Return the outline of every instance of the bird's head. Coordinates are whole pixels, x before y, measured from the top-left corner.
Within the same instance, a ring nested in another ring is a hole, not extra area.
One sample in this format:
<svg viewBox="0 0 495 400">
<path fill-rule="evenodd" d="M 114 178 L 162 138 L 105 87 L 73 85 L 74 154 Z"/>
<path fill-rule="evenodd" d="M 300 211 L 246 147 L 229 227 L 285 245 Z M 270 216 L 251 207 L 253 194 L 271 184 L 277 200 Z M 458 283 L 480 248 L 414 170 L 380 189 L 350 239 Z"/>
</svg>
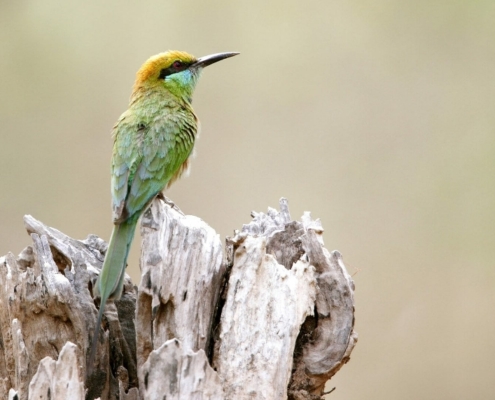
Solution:
<svg viewBox="0 0 495 400">
<path fill-rule="evenodd" d="M 188 53 L 180 51 L 169 51 L 153 56 L 146 61 L 137 72 L 133 93 L 155 89 L 161 90 L 165 90 L 176 96 L 184 99 L 190 102 L 197 81 L 203 68 L 216 62 L 240 54 L 235 52 L 219 53 L 200 58 L 198 59 Z"/>
</svg>

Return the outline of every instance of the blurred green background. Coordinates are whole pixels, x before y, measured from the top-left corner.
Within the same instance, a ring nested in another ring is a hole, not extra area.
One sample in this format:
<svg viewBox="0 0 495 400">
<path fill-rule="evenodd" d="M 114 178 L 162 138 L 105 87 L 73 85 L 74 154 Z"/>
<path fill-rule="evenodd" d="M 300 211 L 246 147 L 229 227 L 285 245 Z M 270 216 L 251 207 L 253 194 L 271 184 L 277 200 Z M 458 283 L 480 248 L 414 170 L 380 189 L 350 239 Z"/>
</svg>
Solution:
<svg viewBox="0 0 495 400">
<path fill-rule="evenodd" d="M 326 248 L 340 250 L 356 284 L 356 327 L 360 339 L 350 361 L 328 385 L 338 387 L 329 399 L 495 399 L 495 111 L 495 1 L 260 1 L 157 1 L 139 2 L 7 1 L 0 1 L 0 186 L 0 254 L 20 252 L 30 241 L 23 228 L 22 215 L 29 214 L 75 238 L 84 238 L 92 232 L 108 240 L 111 229 L 109 182 L 110 130 L 126 107 L 136 70 L 150 55 L 170 49 L 186 50 L 197 56 L 223 51 L 239 51 L 243 54 L 206 69 L 195 94 L 194 105 L 203 127 L 190 177 L 180 181 L 167 193 L 185 213 L 200 216 L 224 237 L 250 220 L 249 211 L 277 207 L 280 196 L 288 197 L 294 219 L 307 210 L 324 222 Z M 136 240 L 128 270 L 137 283 L 139 244 Z"/>
</svg>

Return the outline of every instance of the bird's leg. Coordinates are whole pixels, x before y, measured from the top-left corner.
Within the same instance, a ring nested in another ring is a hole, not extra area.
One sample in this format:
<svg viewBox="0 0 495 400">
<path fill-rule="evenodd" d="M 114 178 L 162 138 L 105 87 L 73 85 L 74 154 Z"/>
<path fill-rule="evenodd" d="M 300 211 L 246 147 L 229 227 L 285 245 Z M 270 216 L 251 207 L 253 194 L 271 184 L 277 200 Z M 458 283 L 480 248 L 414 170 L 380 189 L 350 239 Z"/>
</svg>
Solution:
<svg viewBox="0 0 495 400">
<path fill-rule="evenodd" d="M 160 192 L 157 196 L 157 198 L 161 200 L 166 204 L 176 211 L 180 213 L 181 215 L 185 215 L 177 205 L 169 198 L 164 195 L 163 192 Z"/>
</svg>

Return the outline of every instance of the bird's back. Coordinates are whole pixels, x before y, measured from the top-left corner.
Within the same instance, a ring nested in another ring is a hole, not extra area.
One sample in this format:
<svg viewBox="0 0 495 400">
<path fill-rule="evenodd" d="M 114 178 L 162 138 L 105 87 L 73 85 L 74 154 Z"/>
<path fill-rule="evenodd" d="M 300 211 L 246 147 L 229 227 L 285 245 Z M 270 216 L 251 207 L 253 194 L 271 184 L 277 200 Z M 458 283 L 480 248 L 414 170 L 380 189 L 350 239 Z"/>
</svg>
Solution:
<svg viewBox="0 0 495 400">
<path fill-rule="evenodd" d="M 188 159 L 192 152 L 198 127 L 198 121 L 190 104 L 167 94 L 162 92 L 150 93 L 143 97 L 133 98 L 129 109 L 121 116 L 114 129 L 114 145 L 112 161 L 112 191 L 114 218 L 116 222 L 125 220 L 135 215 L 139 216 L 155 196 L 179 177 L 187 169 Z"/>
</svg>

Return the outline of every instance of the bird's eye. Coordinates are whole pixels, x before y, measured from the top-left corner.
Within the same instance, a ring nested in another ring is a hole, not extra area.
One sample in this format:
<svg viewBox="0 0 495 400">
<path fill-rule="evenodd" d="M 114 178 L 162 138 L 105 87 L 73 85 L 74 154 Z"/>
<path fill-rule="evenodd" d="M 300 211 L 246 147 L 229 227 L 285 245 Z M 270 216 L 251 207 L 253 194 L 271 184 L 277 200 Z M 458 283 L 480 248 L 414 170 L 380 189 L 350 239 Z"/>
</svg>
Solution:
<svg viewBox="0 0 495 400">
<path fill-rule="evenodd" d="M 189 64 L 185 63 L 184 62 L 180 60 L 175 60 L 168 68 L 164 68 L 160 71 L 159 78 L 160 79 L 164 79 L 168 76 L 182 71 L 186 69 L 187 68 Z"/>
</svg>

